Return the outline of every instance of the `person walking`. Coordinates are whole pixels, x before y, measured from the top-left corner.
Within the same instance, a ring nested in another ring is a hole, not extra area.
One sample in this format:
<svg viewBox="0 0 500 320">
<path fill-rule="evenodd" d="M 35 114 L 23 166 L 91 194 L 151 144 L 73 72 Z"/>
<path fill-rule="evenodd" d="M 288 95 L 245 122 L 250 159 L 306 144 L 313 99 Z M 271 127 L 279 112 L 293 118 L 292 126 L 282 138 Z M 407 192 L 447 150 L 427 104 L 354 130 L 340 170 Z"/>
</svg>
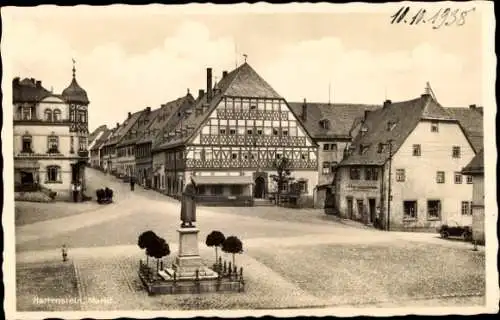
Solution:
<svg viewBox="0 0 500 320">
<path fill-rule="evenodd" d="M 134 177 L 132 175 L 130 178 L 130 183 L 131 191 L 134 191 L 135 181 Z"/>
<path fill-rule="evenodd" d="M 73 202 L 77 203 L 76 202 L 78 201 L 78 197 L 77 184 L 76 182 L 73 182 L 71 187 L 72 189 Z"/>
<path fill-rule="evenodd" d="M 81 182 L 77 182 L 76 187 L 76 198 L 75 202 L 80 202 L 82 189 L 82 185 Z"/>
<path fill-rule="evenodd" d="M 63 262 L 66 262 L 67 260 L 67 255 L 68 255 L 66 246 L 67 245 L 63 244 L 61 250 Z"/>
</svg>

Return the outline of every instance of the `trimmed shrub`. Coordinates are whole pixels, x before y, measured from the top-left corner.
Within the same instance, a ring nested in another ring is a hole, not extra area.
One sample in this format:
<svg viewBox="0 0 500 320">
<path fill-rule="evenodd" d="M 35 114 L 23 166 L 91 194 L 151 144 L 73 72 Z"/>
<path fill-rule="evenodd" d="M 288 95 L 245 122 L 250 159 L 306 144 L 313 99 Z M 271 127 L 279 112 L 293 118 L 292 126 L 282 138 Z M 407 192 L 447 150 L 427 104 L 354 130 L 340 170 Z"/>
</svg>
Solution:
<svg viewBox="0 0 500 320">
<path fill-rule="evenodd" d="M 233 257 L 233 265 L 235 265 L 235 254 L 241 254 L 243 251 L 243 245 L 240 239 L 239 239 L 235 236 L 231 236 L 227 238 L 226 238 L 222 245 L 222 250 L 227 253 L 231 253 Z"/>
<path fill-rule="evenodd" d="M 206 241 L 206 245 L 210 247 L 212 246 L 215 248 L 216 260 L 216 264 L 218 260 L 218 248 L 221 247 L 225 240 L 225 237 L 223 233 L 219 231 L 213 231 L 207 236 Z"/>
</svg>

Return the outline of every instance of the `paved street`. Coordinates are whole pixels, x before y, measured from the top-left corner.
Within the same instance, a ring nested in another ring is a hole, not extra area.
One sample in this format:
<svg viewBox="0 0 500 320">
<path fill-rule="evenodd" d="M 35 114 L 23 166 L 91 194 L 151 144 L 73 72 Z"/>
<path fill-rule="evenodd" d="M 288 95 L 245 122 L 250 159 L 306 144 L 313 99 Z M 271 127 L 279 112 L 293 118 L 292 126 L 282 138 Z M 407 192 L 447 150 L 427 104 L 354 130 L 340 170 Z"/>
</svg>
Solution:
<svg viewBox="0 0 500 320">
<path fill-rule="evenodd" d="M 60 264 L 60 246 L 65 243 L 69 248 L 70 262 L 73 266 L 76 288 L 73 294 L 84 301 L 99 298 L 108 298 L 107 303 L 80 303 L 73 308 L 85 310 L 148 309 L 224 308 L 268 308 L 361 305 L 414 305 L 416 301 L 437 301 L 435 305 L 462 305 L 484 303 L 484 250 L 473 251 L 470 244 L 439 239 L 435 234 L 385 232 L 367 228 L 352 222 L 338 221 L 326 216 L 319 210 L 297 210 L 272 207 L 236 208 L 199 207 L 197 219 L 200 230 L 200 253 L 208 264 L 214 260 L 214 251 L 204 245 L 205 236 L 213 230 L 221 230 L 226 236 L 237 235 L 244 243 L 244 253 L 236 257 L 237 265 L 244 267 L 247 286 L 245 294 L 208 294 L 200 296 L 171 296 L 149 297 L 139 284 L 137 274 L 138 259 L 145 257 L 136 244 L 139 233 L 150 229 L 166 239 L 173 251 L 165 262 L 170 263 L 176 254 L 180 206 L 178 202 L 151 190 L 145 190 L 138 186 L 134 192 L 129 191 L 129 185 L 95 170 L 89 169 L 89 189 L 107 186 L 114 190 L 115 204 L 90 207 L 72 214 L 59 214 L 36 221 L 36 217 L 16 226 L 16 241 L 18 281 L 18 296 L 31 296 L 29 281 L 32 277 L 18 276 L 22 271 L 35 276 L 42 273 L 44 264 Z M 39 310 L 40 306 L 33 306 L 30 299 L 20 299 L 17 304 L 20 311 Z M 46 310 L 60 310 L 57 304 L 45 304 Z M 56 210 L 74 211 L 72 204 Z M 61 294 L 51 286 L 51 291 L 55 297 Z M 19 202 L 18 207 L 22 208 L 27 204 Z"/>
</svg>

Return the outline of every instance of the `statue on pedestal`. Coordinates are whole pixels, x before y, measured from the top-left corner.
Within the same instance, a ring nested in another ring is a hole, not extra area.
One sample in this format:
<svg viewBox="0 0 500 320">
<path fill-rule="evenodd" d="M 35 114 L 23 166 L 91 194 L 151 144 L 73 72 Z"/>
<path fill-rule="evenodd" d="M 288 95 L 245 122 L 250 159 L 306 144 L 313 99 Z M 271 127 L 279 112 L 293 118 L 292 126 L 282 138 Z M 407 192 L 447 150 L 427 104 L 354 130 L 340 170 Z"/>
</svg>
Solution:
<svg viewBox="0 0 500 320">
<path fill-rule="evenodd" d="M 195 203 L 196 189 L 194 183 L 188 183 L 185 188 L 182 194 L 181 203 L 181 222 L 182 220 L 181 228 L 189 228 L 194 227 L 194 222 L 196 222 L 196 201 Z"/>
</svg>

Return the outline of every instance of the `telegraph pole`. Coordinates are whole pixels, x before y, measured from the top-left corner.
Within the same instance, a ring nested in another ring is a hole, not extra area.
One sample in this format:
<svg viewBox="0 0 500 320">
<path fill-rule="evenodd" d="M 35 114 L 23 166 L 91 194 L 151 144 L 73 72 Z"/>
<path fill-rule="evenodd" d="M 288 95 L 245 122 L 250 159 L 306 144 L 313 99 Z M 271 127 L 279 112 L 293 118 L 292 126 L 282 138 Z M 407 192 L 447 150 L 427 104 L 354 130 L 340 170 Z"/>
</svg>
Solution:
<svg viewBox="0 0 500 320">
<path fill-rule="evenodd" d="M 391 186 L 392 174 L 392 139 L 389 139 L 387 143 L 387 144 L 389 148 L 389 172 L 388 193 L 388 198 L 387 209 L 388 207 L 387 216 L 387 230 L 390 231 L 390 218 L 391 210 L 392 190 Z"/>
</svg>

